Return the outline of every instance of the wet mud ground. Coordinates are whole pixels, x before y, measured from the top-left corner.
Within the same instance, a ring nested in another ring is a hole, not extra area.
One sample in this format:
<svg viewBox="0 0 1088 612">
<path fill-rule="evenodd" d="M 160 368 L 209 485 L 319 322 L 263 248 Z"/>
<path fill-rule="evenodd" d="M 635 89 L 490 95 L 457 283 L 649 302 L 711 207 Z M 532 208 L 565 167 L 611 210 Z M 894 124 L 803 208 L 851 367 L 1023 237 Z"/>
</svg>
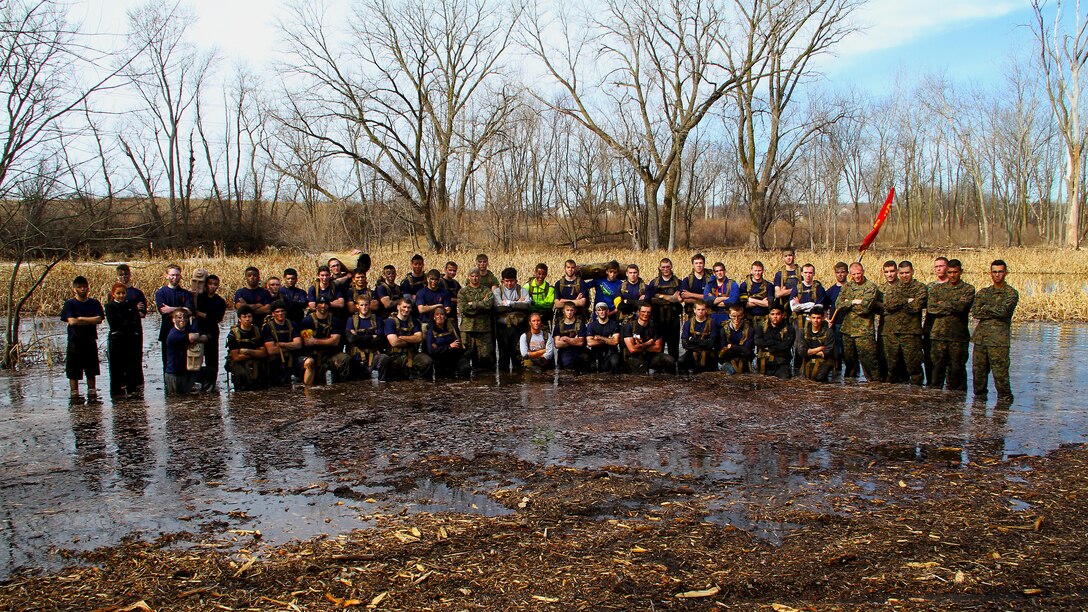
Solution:
<svg viewBox="0 0 1088 612">
<path fill-rule="evenodd" d="M 1088 600 L 1086 551 L 1088 434 L 1088 326 L 1018 325 L 1013 403 L 890 385 L 785 383 L 757 377 L 516 376 L 440 383 L 353 383 L 306 390 L 228 393 L 166 401 L 154 376 L 142 397 L 69 404 L 59 367 L 0 376 L 0 609 L 472 609 L 677 609 L 718 607 L 976 609 L 1084 608 Z"/>
</svg>

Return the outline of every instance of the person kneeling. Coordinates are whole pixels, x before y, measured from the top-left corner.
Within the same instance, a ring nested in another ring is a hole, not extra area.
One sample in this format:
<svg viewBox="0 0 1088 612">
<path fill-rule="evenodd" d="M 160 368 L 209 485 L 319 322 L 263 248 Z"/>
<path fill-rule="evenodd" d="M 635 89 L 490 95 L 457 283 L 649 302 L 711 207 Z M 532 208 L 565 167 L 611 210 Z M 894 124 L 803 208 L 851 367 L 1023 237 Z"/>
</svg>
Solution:
<svg viewBox="0 0 1088 612">
<path fill-rule="evenodd" d="M 425 350 L 433 360 L 434 373 L 436 377 L 460 377 L 467 378 L 471 372 L 471 368 L 469 360 L 465 353 L 459 330 L 455 322 L 449 318 L 447 312 L 441 308 L 433 311 L 432 320 L 425 333 Z"/>
<path fill-rule="evenodd" d="M 528 330 L 519 338 L 519 345 L 523 367 L 527 368 L 534 373 L 542 373 L 546 370 L 554 370 L 554 354 L 555 350 L 554 339 L 544 327 L 540 313 L 535 312 L 529 315 Z"/>
<path fill-rule="evenodd" d="M 303 345 L 306 356 L 303 360 L 303 383 L 309 387 L 317 382 L 324 383 L 326 370 L 332 372 L 334 383 L 347 379 L 350 358 L 341 349 L 341 334 L 335 331 L 341 327 L 329 312 L 330 300 L 323 294 L 316 299 L 314 312 L 304 318 L 300 334 L 303 340 Z"/>
<path fill-rule="evenodd" d="M 267 353 L 260 332 L 253 323 L 253 307 L 244 303 L 237 310 L 238 323 L 232 327 L 228 335 L 226 345 L 228 352 L 227 369 L 236 391 L 242 391 L 262 389 L 268 387 L 267 364 Z"/>
<path fill-rule="evenodd" d="M 824 308 L 819 305 L 814 305 L 809 312 L 808 322 L 804 326 L 802 335 L 798 337 L 798 351 L 802 359 L 801 373 L 806 379 L 822 382 L 828 382 L 830 373 L 836 362 L 834 333 L 831 327 L 824 319 Z"/>
<path fill-rule="evenodd" d="M 269 384 L 280 386 L 291 386 L 293 376 L 301 377 L 301 362 L 296 358 L 302 347 L 302 341 L 299 330 L 287 317 L 287 304 L 281 301 L 271 304 L 271 316 L 263 323 L 262 336 L 268 357 Z"/>
<path fill-rule="evenodd" d="M 706 303 L 701 302 L 693 303 L 694 316 L 682 327 L 681 343 L 686 352 L 680 357 L 677 368 L 686 373 L 717 371 L 717 349 L 719 340 L 718 327 L 708 316 Z"/>
<path fill-rule="evenodd" d="M 767 321 L 761 326 L 757 326 L 754 343 L 757 348 L 757 362 L 760 373 L 770 376 L 775 376 L 781 379 L 789 379 L 792 375 L 792 349 L 796 336 L 794 327 L 787 322 L 781 306 L 773 303 Z"/>
<path fill-rule="evenodd" d="M 729 374 L 743 374 L 751 371 L 751 364 L 754 354 L 754 339 L 755 335 L 752 323 L 746 319 L 744 307 L 738 304 L 729 307 L 729 320 L 721 325 L 719 330 L 720 346 L 718 357 L 724 371 Z"/>
<path fill-rule="evenodd" d="M 345 333 L 349 350 L 349 366 L 350 378 L 358 380 L 367 380 L 371 378 L 374 359 L 385 345 L 384 326 L 377 316 L 371 312 L 371 302 L 366 300 L 357 301 L 356 311 L 348 320 L 345 327 Z"/>
<path fill-rule="evenodd" d="M 167 395 L 187 394 L 192 392 L 196 375 L 200 371 L 199 361 L 194 369 L 188 364 L 190 349 L 198 346 L 206 341 L 208 337 L 192 331 L 189 326 L 189 313 L 182 308 L 172 313 L 173 328 L 168 332 L 165 346 L 167 351 L 167 361 L 165 371 L 165 390 Z"/>
<path fill-rule="evenodd" d="M 380 354 L 374 358 L 374 367 L 378 372 L 379 381 L 401 378 L 406 379 L 413 375 L 423 378 L 430 377 L 433 371 L 433 360 L 426 354 L 418 353 L 424 339 L 420 323 L 411 317 L 412 302 L 404 297 L 396 302 L 396 315 L 386 320 L 384 332 L 389 345 L 388 353 Z"/>
<path fill-rule="evenodd" d="M 587 333 L 585 324 L 577 315 L 577 307 L 573 302 L 567 301 L 562 308 L 563 318 L 555 324 L 553 332 L 554 343 L 558 354 L 557 361 L 560 369 L 572 369 L 578 372 L 588 372 L 590 363 L 590 359 L 587 347 Z"/>
<path fill-rule="evenodd" d="M 597 372 L 619 374 L 621 362 L 619 353 L 620 335 L 620 326 L 617 321 L 609 317 L 610 309 L 609 304 L 605 302 L 598 302 L 595 307 L 596 316 L 587 326 L 586 332 L 587 336 L 586 341 L 589 348 L 593 366 Z"/>
<path fill-rule="evenodd" d="M 666 371 L 675 372 L 676 362 L 671 356 L 663 352 L 664 341 L 654 324 L 651 317 L 652 307 L 648 302 L 640 302 L 637 307 L 636 318 L 624 327 L 622 337 L 626 354 L 625 365 L 630 373 L 646 373 L 652 370 L 657 372 Z"/>
</svg>

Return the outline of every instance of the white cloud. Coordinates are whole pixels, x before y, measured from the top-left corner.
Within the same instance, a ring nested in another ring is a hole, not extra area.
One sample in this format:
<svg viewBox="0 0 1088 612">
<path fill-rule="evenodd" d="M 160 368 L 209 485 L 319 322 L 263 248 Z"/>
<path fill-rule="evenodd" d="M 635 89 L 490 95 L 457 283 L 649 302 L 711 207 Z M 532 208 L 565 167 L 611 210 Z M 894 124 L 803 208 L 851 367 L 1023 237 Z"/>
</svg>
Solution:
<svg viewBox="0 0 1088 612">
<path fill-rule="evenodd" d="M 836 54 L 841 58 L 856 57 L 875 51 L 903 46 L 919 38 L 953 29 L 974 22 L 999 18 L 1026 7 L 1023 1 L 1005 0 L 870 0 L 859 8 L 854 16 L 854 23 L 863 29 L 848 36 L 836 48 Z"/>
</svg>

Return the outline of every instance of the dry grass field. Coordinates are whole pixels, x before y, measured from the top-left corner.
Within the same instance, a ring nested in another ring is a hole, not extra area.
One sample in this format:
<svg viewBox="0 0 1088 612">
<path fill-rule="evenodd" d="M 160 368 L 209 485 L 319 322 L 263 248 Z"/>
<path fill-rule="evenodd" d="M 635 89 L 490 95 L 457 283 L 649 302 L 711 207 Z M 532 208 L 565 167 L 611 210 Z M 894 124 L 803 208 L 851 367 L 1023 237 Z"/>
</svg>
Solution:
<svg viewBox="0 0 1088 612">
<path fill-rule="evenodd" d="M 1019 290 L 1022 298 L 1016 316 L 1017 320 L 1088 321 L 1088 253 L 1034 248 L 940 251 L 873 250 L 867 252 L 864 259 L 870 278 L 880 281 L 879 265 L 887 259 L 911 259 L 921 281 L 933 280 L 932 259 L 939 255 L 958 258 L 963 262 L 966 281 L 979 288 L 989 285 L 989 262 L 999 257 L 1009 264 L 1009 283 Z M 221 277 L 224 288 L 220 294 L 228 294 L 241 284 L 245 267 L 253 264 L 261 269 L 263 277 L 278 275 L 288 266 L 300 271 L 300 285 L 310 285 L 319 262 L 324 263 L 331 254 L 269 251 L 246 257 L 199 253 L 155 254 L 154 258 L 135 256 L 128 260 L 132 267 L 135 284 L 149 294 L 161 284 L 166 263 L 180 263 L 186 276 L 194 268 L 205 268 Z M 548 263 L 550 280 L 560 276 L 564 259 L 572 258 L 581 263 L 613 260 L 640 265 L 644 279 L 650 279 L 661 257 L 670 257 L 678 274 L 687 275 L 692 252 L 638 251 L 627 249 L 585 249 L 575 252 L 553 248 L 526 247 L 507 253 L 490 253 L 490 267 L 497 274 L 505 266 L 514 266 L 523 282 L 538 262 Z M 114 280 L 114 261 L 64 261 L 56 267 L 28 305 L 26 314 L 52 315 L 58 312 L 64 299 L 70 296 L 69 283 L 79 273 L 90 279 L 92 296 L 103 299 Z M 709 268 L 715 261 L 724 261 L 730 278 L 744 278 L 752 261 L 763 260 L 769 278 L 782 262 L 779 252 L 708 249 L 703 251 Z M 797 263 L 814 263 L 818 278 L 826 284 L 833 279 L 831 271 L 835 261 L 855 261 L 857 252 L 797 251 Z M 370 253 L 374 262 L 368 279 L 373 283 L 384 264 L 397 265 L 399 278 L 406 273 L 413 250 L 388 248 Z M 435 253 L 423 252 L 427 268 L 441 268 L 448 259 L 460 264 L 459 278 L 463 279 L 468 266 L 474 265 L 476 252 Z M 0 268 L 0 286 L 8 287 L 11 267 Z M 338 254 L 349 268 L 354 267 L 355 255 Z M 29 287 L 30 281 L 24 272 L 16 287 Z"/>
</svg>

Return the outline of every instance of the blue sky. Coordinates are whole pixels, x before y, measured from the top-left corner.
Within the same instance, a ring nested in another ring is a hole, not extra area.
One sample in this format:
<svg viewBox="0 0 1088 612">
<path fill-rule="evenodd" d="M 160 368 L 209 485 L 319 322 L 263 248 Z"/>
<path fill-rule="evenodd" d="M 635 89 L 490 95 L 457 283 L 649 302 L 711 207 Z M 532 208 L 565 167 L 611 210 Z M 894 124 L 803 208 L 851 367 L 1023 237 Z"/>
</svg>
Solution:
<svg viewBox="0 0 1088 612">
<path fill-rule="evenodd" d="M 878 6 L 887 2 L 870 2 L 875 14 L 864 15 L 872 25 L 863 32 L 845 41 L 837 57 L 826 62 L 823 71 L 834 85 L 851 87 L 876 94 L 885 94 L 892 90 L 898 78 L 910 84 L 924 74 L 944 73 L 951 81 L 984 85 L 999 83 L 1011 57 L 1029 55 L 1033 45 L 1031 31 L 1025 26 L 1033 19 L 1027 0 L 1014 2 L 963 0 L 910 0 L 899 3 L 904 7 Z"/>
<path fill-rule="evenodd" d="M 846 38 L 837 46 L 836 55 L 819 61 L 820 70 L 828 77 L 832 89 L 842 88 L 879 95 L 890 93 L 898 78 L 908 85 L 926 74 L 944 73 L 954 82 L 991 86 L 1001 83 L 1003 70 L 1012 55 L 1025 56 L 1033 46 L 1030 31 L 1024 26 L 1033 18 L 1028 0 L 866 0 L 854 14 L 855 23 L 864 28 Z M 199 21 L 191 32 L 191 41 L 203 48 L 218 47 L 220 55 L 219 73 L 226 78 L 237 63 L 247 63 L 254 68 L 262 68 L 278 49 L 277 18 L 285 16 L 287 0 L 179 0 L 195 12 Z M 127 27 L 125 13 L 130 8 L 144 4 L 146 0 L 74 0 L 70 14 L 90 31 L 108 33 L 122 39 Z M 350 10 L 351 0 L 326 0 L 335 12 Z M 595 0 L 584 0 L 590 7 Z"/>
</svg>

